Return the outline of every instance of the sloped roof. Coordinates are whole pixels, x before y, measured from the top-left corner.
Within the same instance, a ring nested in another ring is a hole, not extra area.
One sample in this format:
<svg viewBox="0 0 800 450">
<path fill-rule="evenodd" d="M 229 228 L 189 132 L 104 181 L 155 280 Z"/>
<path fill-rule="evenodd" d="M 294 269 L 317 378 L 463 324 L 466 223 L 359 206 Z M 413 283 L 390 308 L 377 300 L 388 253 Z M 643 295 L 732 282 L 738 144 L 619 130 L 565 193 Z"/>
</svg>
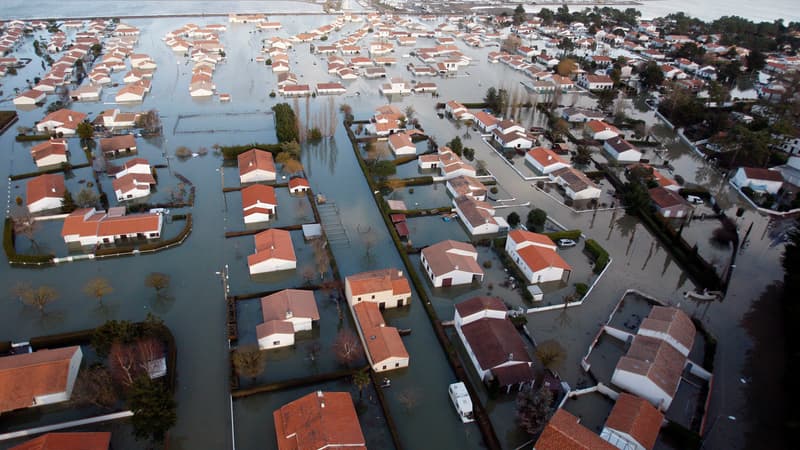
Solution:
<svg viewBox="0 0 800 450">
<path fill-rule="evenodd" d="M 285 289 L 268 296 L 262 297 L 261 302 L 263 320 L 266 322 L 274 320 L 286 320 L 288 316 L 307 318 L 314 320 L 319 320 L 320 318 L 313 291 L 308 290 L 290 289 Z"/>
<path fill-rule="evenodd" d="M 108 450 L 111 438 L 111 432 L 59 432 L 57 433 L 48 433 L 10 448 L 9 450 Z"/>
<path fill-rule="evenodd" d="M 394 295 L 410 294 L 411 290 L 408 281 L 398 269 L 388 268 L 354 274 L 346 277 L 346 283 L 349 284 L 352 295 L 361 295 L 378 292 L 387 291 L 392 291 Z"/>
<path fill-rule="evenodd" d="M 509 319 L 482 318 L 461 326 L 462 333 L 472 349 L 481 367 L 485 370 L 490 369 L 510 361 L 532 362 L 520 335 Z"/>
<path fill-rule="evenodd" d="M 460 242 L 452 240 L 445 240 L 427 247 L 421 251 L 433 273 L 436 276 L 442 275 L 457 270 L 468 272 L 475 274 L 483 274 L 483 271 L 477 262 L 477 252 L 474 246 L 468 243 Z M 464 254 L 465 253 L 471 253 L 475 257 Z"/>
<path fill-rule="evenodd" d="M 531 156 L 535 160 L 543 167 L 547 167 L 558 163 L 565 164 L 569 164 L 560 157 L 560 156 L 551 150 L 543 147 L 537 147 L 528 151 L 527 154 Z"/>
<path fill-rule="evenodd" d="M 558 409 L 548 423 L 539 438 L 534 445 L 534 450 L 617 450 L 617 448 L 604 440 L 584 426 L 580 424 L 577 418 L 563 409 Z"/>
<path fill-rule="evenodd" d="M 508 238 L 518 244 L 525 242 L 529 242 L 539 246 L 545 246 L 553 249 L 556 245 L 550 238 L 545 235 L 524 230 L 516 229 L 508 233 Z"/>
<path fill-rule="evenodd" d="M 748 179 L 762 180 L 771 181 L 775 181 L 779 182 L 783 181 L 783 177 L 779 171 L 772 170 L 761 168 L 745 167 L 741 167 Z"/>
<path fill-rule="evenodd" d="M 317 391 L 306 395 L 285 405 L 273 412 L 278 448 L 280 450 L 318 449 L 323 448 L 346 448 L 356 450 L 366 450 L 365 441 L 350 394 L 346 392 L 327 392 Z"/>
<path fill-rule="evenodd" d="M 654 306 L 648 315 L 642 322 L 639 329 L 651 330 L 667 334 L 690 350 L 693 345 L 696 333 L 695 327 L 688 315 L 678 308 L 670 307 Z"/>
<path fill-rule="evenodd" d="M 362 302 L 355 305 L 353 309 L 362 332 L 363 337 L 366 344 L 367 350 L 373 363 L 377 364 L 388 359 L 393 357 L 400 358 L 409 358 L 408 353 L 396 328 L 385 325 L 378 304 L 371 302 Z"/>
<path fill-rule="evenodd" d="M 681 377 L 686 359 L 681 353 L 665 341 L 647 336 L 636 335 L 633 340 L 626 354 L 620 359 L 614 371 L 622 370 L 644 376 L 650 380 L 670 396 L 675 396 Z"/>
<path fill-rule="evenodd" d="M 34 160 L 37 161 L 51 155 L 66 155 L 67 149 L 67 141 L 64 139 L 52 139 L 36 145 L 31 148 L 31 154 Z"/>
<path fill-rule="evenodd" d="M 619 395 L 604 426 L 629 435 L 647 450 L 653 449 L 665 416 L 647 401 L 639 397 L 624 392 Z"/>
<path fill-rule="evenodd" d="M 520 257 L 533 272 L 536 272 L 550 267 L 560 268 L 567 271 L 571 271 L 571 266 L 552 249 L 534 245 L 530 245 L 516 251 Z"/>
<path fill-rule="evenodd" d="M 291 238 L 291 235 L 289 231 L 278 229 L 269 229 L 254 235 L 256 253 L 248 256 L 248 265 L 252 266 L 261 262 L 274 258 L 291 261 L 296 261 L 296 258 Z"/>
<path fill-rule="evenodd" d="M 478 296 L 464 301 L 455 305 L 455 309 L 462 318 L 484 310 L 492 310 L 496 311 L 507 312 L 507 309 L 502 300 L 496 297 L 482 296 Z"/>
<path fill-rule="evenodd" d="M 28 407 L 33 405 L 34 397 L 58 393 L 66 391 L 70 360 L 80 349 L 79 345 L 64 348 L 40 350 L 36 352 L 0 357 L 0 413 Z"/>
<path fill-rule="evenodd" d="M 254 148 L 238 155 L 237 159 L 240 177 L 255 170 L 261 170 L 273 173 L 276 171 L 272 153 Z"/>
<path fill-rule="evenodd" d="M 689 204 L 682 196 L 675 192 L 660 186 L 648 190 L 649 194 L 654 203 L 660 208 L 666 208 L 683 205 L 688 206 Z"/>
<path fill-rule="evenodd" d="M 42 174 L 29 180 L 26 186 L 26 204 L 30 205 L 35 202 L 47 198 L 63 198 L 65 191 L 65 183 L 63 174 Z"/>
<path fill-rule="evenodd" d="M 115 136 L 108 138 L 100 138 L 100 147 L 103 152 L 108 152 L 120 150 L 128 148 L 134 148 L 137 146 L 135 137 L 130 134 Z"/>
<path fill-rule="evenodd" d="M 241 189 L 242 203 L 242 207 L 245 208 L 261 203 L 277 206 L 277 202 L 275 192 L 273 187 L 259 184 L 254 184 Z"/>
</svg>

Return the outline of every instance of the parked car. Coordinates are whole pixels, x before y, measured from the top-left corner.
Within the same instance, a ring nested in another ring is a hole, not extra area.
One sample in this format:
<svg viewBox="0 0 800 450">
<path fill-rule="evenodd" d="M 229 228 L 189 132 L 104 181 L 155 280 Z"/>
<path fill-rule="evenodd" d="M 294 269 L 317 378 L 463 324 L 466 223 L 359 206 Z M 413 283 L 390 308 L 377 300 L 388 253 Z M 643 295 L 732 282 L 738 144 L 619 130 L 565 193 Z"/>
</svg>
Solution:
<svg viewBox="0 0 800 450">
<path fill-rule="evenodd" d="M 688 202 L 696 205 L 700 205 L 704 204 L 704 201 L 700 197 L 692 195 L 687 195 L 687 200 Z"/>
<path fill-rule="evenodd" d="M 561 247 L 572 247 L 577 245 L 577 241 L 570 239 L 560 239 L 557 241 L 557 245 Z"/>
</svg>

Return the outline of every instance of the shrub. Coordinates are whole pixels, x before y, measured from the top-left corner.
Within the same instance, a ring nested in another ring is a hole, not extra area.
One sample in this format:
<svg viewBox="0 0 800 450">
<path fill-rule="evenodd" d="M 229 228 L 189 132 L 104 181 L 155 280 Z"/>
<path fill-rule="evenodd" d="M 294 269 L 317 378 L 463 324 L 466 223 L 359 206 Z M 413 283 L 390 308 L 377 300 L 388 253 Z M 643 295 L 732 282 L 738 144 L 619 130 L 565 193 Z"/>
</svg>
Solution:
<svg viewBox="0 0 800 450">
<path fill-rule="evenodd" d="M 539 232 L 543 230 L 547 218 L 547 214 L 544 210 L 537 208 L 530 210 L 527 216 L 526 226 L 527 230 Z"/>
<path fill-rule="evenodd" d="M 23 200 L 21 196 L 17 196 L 15 200 L 16 204 L 19 206 L 21 206 L 23 202 Z"/>
<path fill-rule="evenodd" d="M 589 289 L 588 285 L 584 283 L 575 283 L 575 291 L 579 299 L 582 299 L 587 293 Z"/>
<path fill-rule="evenodd" d="M 499 191 L 497 187 L 495 186 L 494 186 L 490 188 L 490 193 L 495 194 L 497 194 Z"/>
<path fill-rule="evenodd" d="M 594 273 L 600 273 L 607 265 L 609 261 L 609 255 L 607 251 L 599 245 L 596 241 L 592 239 L 585 240 L 585 250 L 591 255 L 594 260 Z"/>
<path fill-rule="evenodd" d="M 488 260 L 484 261 L 483 264 L 482 264 L 484 268 L 488 269 L 492 267 L 492 262 L 491 260 Z"/>
<path fill-rule="evenodd" d="M 271 91 L 269 95 L 270 98 L 275 98 L 276 96 L 276 95 L 275 91 Z"/>
</svg>

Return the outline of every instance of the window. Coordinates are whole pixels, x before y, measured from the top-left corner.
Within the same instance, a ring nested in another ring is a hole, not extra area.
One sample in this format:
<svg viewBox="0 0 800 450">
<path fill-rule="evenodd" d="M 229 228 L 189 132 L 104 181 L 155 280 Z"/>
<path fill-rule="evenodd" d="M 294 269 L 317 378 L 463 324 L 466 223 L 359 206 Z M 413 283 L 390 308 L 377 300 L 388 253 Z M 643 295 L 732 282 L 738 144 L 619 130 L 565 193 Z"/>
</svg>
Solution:
<svg viewBox="0 0 800 450">
<path fill-rule="evenodd" d="M 400 363 L 398 361 L 396 364 L 395 362 L 395 366 L 396 368 L 399 367 Z"/>
<path fill-rule="evenodd" d="M 388 367 L 385 365 L 384 365 L 382 366 L 382 370 L 384 370 Z"/>
<path fill-rule="evenodd" d="M 371 299 L 375 299 L 375 295 L 373 295 L 372 294 Z"/>
<path fill-rule="evenodd" d="M 280 341 L 273 341 L 273 345 L 280 345 Z"/>
</svg>

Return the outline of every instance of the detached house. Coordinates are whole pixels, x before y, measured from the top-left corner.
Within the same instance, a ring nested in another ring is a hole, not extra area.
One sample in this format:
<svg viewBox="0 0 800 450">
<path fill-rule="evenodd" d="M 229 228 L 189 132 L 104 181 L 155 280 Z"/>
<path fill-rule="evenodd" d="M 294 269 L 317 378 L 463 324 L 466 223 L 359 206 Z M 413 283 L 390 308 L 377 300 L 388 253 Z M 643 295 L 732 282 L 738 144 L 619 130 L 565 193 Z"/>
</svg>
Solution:
<svg viewBox="0 0 800 450">
<path fill-rule="evenodd" d="M 44 133 L 60 133 L 66 136 L 75 134 L 78 126 L 82 122 L 86 119 L 87 115 L 83 113 L 67 109 L 61 109 L 49 114 L 36 124 L 37 131 Z"/>
<path fill-rule="evenodd" d="M 308 394 L 281 407 L 273 412 L 273 416 L 278 450 L 321 449 L 340 449 L 347 448 L 355 450 L 363 450 L 367 448 L 351 396 L 346 392 L 329 392 L 317 391 Z"/>
<path fill-rule="evenodd" d="M 241 189 L 242 204 L 244 221 L 247 224 L 268 221 L 275 215 L 277 204 L 275 193 L 273 187 L 259 184 L 254 184 Z"/>
<path fill-rule="evenodd" d="M 493 234 L 508 230 L 509 226 L 503 217 L 494 217 L 495 209 L 487 203 L 475 200 L 466 196 L 462 196 L 453 200 L 456 212 L 469 233 L 473 236 L 487 234 Z"/>
<path fill-rule="evenodd" d="M 311 331 L 314 322 L 320 319 L 313 291 L 293 289 L 286 289 L 262 298 L 261 303 L 263 322 L 256 327 L 259 348 L 263 350 L 294 345 L 294 334 L 300 331 Z"/>
<path fill-rule="evenodd" d="M 500 121 L 493 115 L 484 111 L 480 111 L 474 114 L 475 118 L 476 124 L 480 130 L 484 133 L 491 133 L 497 126 Z"/>
<path fill-rule="evenodd" d="M 642 153 L 634 146 L 620 137 L 615 137 L 605 141 L 603 147 L 610 157 L 619 162 L 629 163 L 632 162 L 637 162 L 641 159 Z"/>
<path fill-rule="evenodd" d="M 550 179 L 563 188 L 564 188 L 566 196 L 572 200 L 587 200 L 600 198 L 602 190 L 582 172 L 571 167 L 566 167 L 554 171 L 550 173 Z"/>
<path fill-rule="evenodd" d="M 535 374 L 532 368 L 532 362 L 521 336 L 507 316 L 507 309 L 502 300 L 494 297 L 476 297 L 460 303 L 455 306 L 454 322 L 457 333 L 463 344 L 475 369 L 482 381 L 487 382 L 493 380 L 508 391 L 515 387 L 520 390 L 526 386 L 532 386 L 535 379 Z"/>
<path fill-rule="evenodd" d="M 37 167 L 44 167 L 62 164 L 68 161 L 67 155 L 68 149 L 68 145 L 66 139 L 50 139 L 50 140 L 36 145 L 31 148 L 31 154 Z"/>
<path fill-rule="evenodd" d="M 277 229 L 269 229 L 255 235 L 254 239 L 256 252 L 248 257 L 249 274 L 253 275 L 263 273 L 295 269 L 297 263 L 290 232 L 285 230 Z"/>
<path fill-rule="evenodd" d="M 61 208 L 65 191 L 64 175 L 60 174 L 42 174 L 29 180 L 26 186 L 26 207 L 30 213 L 34 213 Z"/>
<path fill-rule="evenodd" d="M 244 184 L 248 183 L 266 181 L 274 181 L 276 178 L 276 170 L 272 153 L 254 148 L 238 155 L 237 159 L 239 171 L 240 183 Z"/>
<path fill-rule="evenodd" d="M 55 349 L 44 349 L 29 353 L 24 353 L 0 357 L 0 414 L 12 411 L 68 401 L 71 397 L 82 359 L 82 352 L 80 346 L 74 346 Z"/>
<path fill-rule="evenodd" d="M 473 177 L 467 176 L 459 176 L 448 180 L 446 184 L 448 191 L 453 198 L 457 198 L 461 196 L 465 196 L 478 201 L 486 201 L 487 190 L 485 185 Z"/>
<path fill-rule="evenodd" d="M 618 448 L 637 450 L 653 450 L 661 427 L 665 416 L 644 399 L 624 392 L 618 396 L 601 432 L 600 437 Z"/>
<path fill-rule="evenodd" d="M 552 416 L 534 445 L 532 450 L 551 450 L 564 449 L 587 450 L 618 450 L 618 448 L 605 440 L 581 424 L 578 418 L 560 407 Z M 629 447 L 620 447 L 627 449 Z"/>
<path fill-rule="evenodd" d="M 452 100 L 445 103 L 445 112 L 457 120 L 472 120 L 476 117 L 473 114 L 469 113 L 468 109 L 460 103 Z"/>
<path fill-rule="evenodd" d="M 506 252 L 511 260 L 515 263 L 530 284 L 546 283 L 552 281 L 568 281 L 572 268 L 556 252 L 556 246 L 551 239 L 544 235 L 522 230 L 513 230 L 508 235 L 505 247 Z"/>
<path fill-rule="evenodd" d="M 585 130 L 588 136 L 595 140 L 603 141 L 617 137 L 621 134 L 620 130 L 615 127 L 614 126 L 600 120 L 591 120 L 586 123 Z"/>
<path fill-rule="evenodd" d="M 122 153 L 133 153 L 137 151 L 136 138 L 131 134 L 115 136 L 109 138 L 101 138 L 99 142 L 100 144 L 100 148 L 104 155 L 111 157 L 117 156 Z"/>
<path fill-rule="evenodd" d="M 648 191 L 657 213 L 666 219 L 687 219 L 693 209 L 692 205 L 676 192 L 659 186 Z"/>
<path fill-rule="evenodd" d="M 376 303 L 381 309 L 398 307 L 410 304 L 411 298 L 411 291 L 410 286 L 402 271 L 395 269 L 381 269 L 373 271 L 364 272 L 346 277 L 345 284 L 345 294 L 348 301 L 351 305 L 364 302 Z"/>
<path fill-rule="evenodd" d="M 451 240 L 446 240 L 425 248 L 420 253 L 421 263 L 434 287 L 447 287 L 456 285 L 469 284 L 482 281 L 484 273 L 477 261 L 478 253 L 474 246 L 470 244 Z"/>
<path fill-rule="evenodd" d="M 151 192 L 151 186 L 156 184 L 155 178 L 149 173 L 145 174 L 141 173 L 129 173 L 122 175 L 118 175 L 116 179 L 111 182 L 118 202 L 131 200 L 148 196 Z"/>
<path fill-rule="evenodd" d="M 730 181 L 739 188 L 748 187 L 754 191 L 763 193 L 776 194 L 783 185 L 784 181 L 782 174 L 778 171 L 761 168 L 743 167 L 739 167 Z"/>
<path fill-rule="evenodd" d="M 613 88 L 614 84 L 613 80 L 609 76 L 605 75 L 582 74 L 578 79 L 577 84 L 582 87 L 590 91 L 609 90 Z"/>
<path fill-rule="evenodd" d="M 546 175 L 560 169 L 570 167 L 569 163 L 568 163 L 552 150 L 542 147 L 536 147 L 526 153 L 525 160 L 528 163 L 539 173 Z"/>
<path fill-rule="evenodd" d="M 46 100 L 46 93 L 35 89 L 31 89 L 23 92 L 13 99 L 13 103 L 17 106 L 30 106 L 42 103 Z"/>
<path fill-rule="evenodd" d="M 415 155 L 416 153 L 416 146 L 413 142 L 410 135 L 404 132 L 405 133 L 396 133 L 389 136 L 388 144 L 390 149 L 396 156 Z"/>
</svg>

